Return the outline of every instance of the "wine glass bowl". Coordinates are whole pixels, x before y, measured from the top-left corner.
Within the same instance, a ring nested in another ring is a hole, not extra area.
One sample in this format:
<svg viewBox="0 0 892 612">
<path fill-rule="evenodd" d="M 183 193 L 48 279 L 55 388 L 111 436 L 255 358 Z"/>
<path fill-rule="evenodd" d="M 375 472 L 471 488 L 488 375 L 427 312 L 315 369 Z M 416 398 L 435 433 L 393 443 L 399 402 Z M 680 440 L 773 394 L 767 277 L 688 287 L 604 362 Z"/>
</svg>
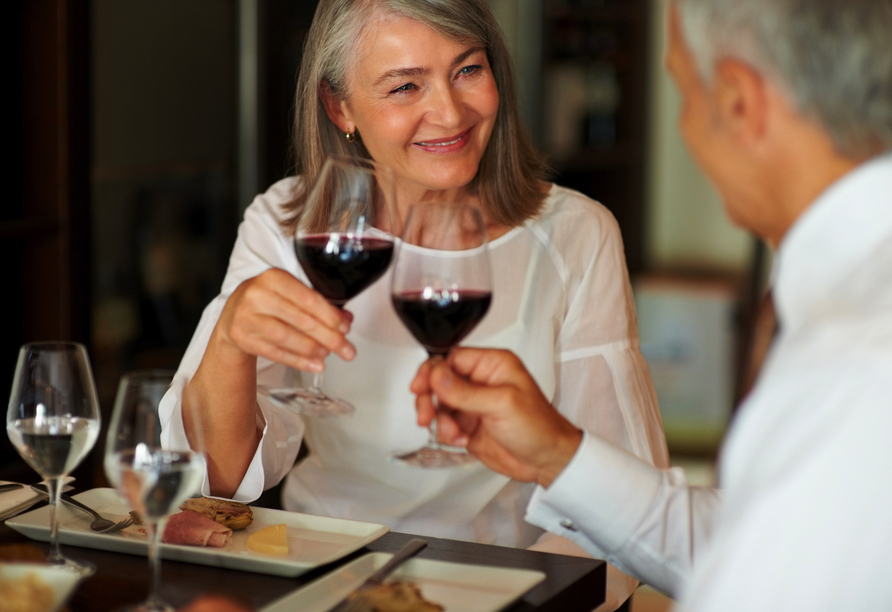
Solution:
<svg viewBox="0 0 892 612">
<path fill-rule="evenodd" d="M 137 513 L 149 530 L 149 560 L 153 575 L 151 591 L 148 599 L 132 610 L 142 612 L 157 612 L 174 610 L 158 596 L 160 580 L 160 560 L 158 549 L 166 518 L 176 512 L 185 500 L 199 492 L 206 472 L 206 461 L 200 425 L 187 439 L 168 438 L 162 445 L 162 400 L 173 379 L 173 372 L 162 370 L 147 370 L 126 374 L 120 382 L 109 428 L 104 461 L 105 472 L 109 480 Z M 201 424 L 197 414 L 192 414 L 191 422 Z"/>
<path fill-rule="evenodd" d="M 7 433 L 16 449 L 26 462 L 46 480 L 50 506 L 51 549 L 46 562 L 85 576 L 92 574 L 96 570 L 91 564 L 65 558 L 60 551 L 58 537 L 57 509 L 63 480 L 83 460 L 93 447 L 98 436 L 100 427 L 99 401 L 87 352 L 82 344 L 68 342 L 43 342 L 26 344 L 20 350 L 13 382 L 7 416 Z"/>
<path fill-rule="evenodd" d="M 384 275 L 391 262 L 398 219 L 395 210 L 394 179 L 392 170 L 367 159 L 350 157 L 332 156 L 325 161 L 319 177 L 308 196 L 297 226 L 294 244 L 296 257 L 312 286 L 332 304 L 340 308 Z M 310 387 L 271 389 L 267 393 L 276 402 L 303 415 L 318 417 L 328 417 L 352 414 L 355 409 L 349 402 L 328 396 L 321 390 L 322 374 L 317 372 Z"/>
<path fill-rule="evenodd" d="M 412 335 L 425 349 L 430 357 L 444 357 L 472 331 L 488 312 L 492 298 L 492 283 L 486 229 L 481 212 L 471 207 L 447 203 L 426 203 L 412 207 L 406 221 L 402 239 L 397 252 L 391 282 L 392 303 L 398 316 Z M 465 450 L 438 444 L 434 418 L 427 444 L 419 449 L 395 456 L 400 462 L 419 467 L 450 467 L 468 464 L 475 460 Z"/>
</svg>

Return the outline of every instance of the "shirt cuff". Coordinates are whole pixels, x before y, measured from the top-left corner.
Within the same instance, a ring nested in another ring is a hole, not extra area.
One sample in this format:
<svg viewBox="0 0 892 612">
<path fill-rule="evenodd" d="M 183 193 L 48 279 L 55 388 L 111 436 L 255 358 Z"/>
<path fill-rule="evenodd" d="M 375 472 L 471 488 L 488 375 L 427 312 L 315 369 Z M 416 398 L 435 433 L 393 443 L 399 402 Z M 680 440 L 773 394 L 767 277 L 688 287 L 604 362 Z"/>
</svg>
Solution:
<svg viewBox="0 0 892 612">
<path fill-rule="evenodd" d="M 547 490 L 538 487 L 528 504 L 526 521 L 574 541 L 596 557 L 603 558 L 620 549 L 632 537 L 652 505 L 661 483 L 661 471 L 623 450 L 594 435 L 585 432 L 579 447 L 571 460 Z"/>
</svg>

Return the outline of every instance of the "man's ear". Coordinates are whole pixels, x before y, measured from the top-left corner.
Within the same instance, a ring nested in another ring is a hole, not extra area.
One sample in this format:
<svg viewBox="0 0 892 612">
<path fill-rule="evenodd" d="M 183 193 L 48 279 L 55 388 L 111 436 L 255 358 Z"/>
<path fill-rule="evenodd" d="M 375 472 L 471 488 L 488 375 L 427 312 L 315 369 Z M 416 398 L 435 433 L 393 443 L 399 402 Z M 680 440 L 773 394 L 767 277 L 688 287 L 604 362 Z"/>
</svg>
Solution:
<svg viewBox="0 0 892 612">
<path fill-rule="evenodd" d="M 714 77 L 714 90 L 720 122 L 743 145 L 757 145 L 766 137 L 769 126 L 769 99 L 766 82 L 763 76 L 747 64 L 738 60 L 726 58 L 717 62 Z"/>
<path fill-rule="evenodd" d="M 328 82 L 323 80 L 320 84 L 318 90 L 318 95 L 323 105 L 330 120 L 337 126 L 339 130 L 346 133 L 355 131 L 355 126 L 352 121 L 345 102 L 336 96 L 332 90 Z"/>
</svg>

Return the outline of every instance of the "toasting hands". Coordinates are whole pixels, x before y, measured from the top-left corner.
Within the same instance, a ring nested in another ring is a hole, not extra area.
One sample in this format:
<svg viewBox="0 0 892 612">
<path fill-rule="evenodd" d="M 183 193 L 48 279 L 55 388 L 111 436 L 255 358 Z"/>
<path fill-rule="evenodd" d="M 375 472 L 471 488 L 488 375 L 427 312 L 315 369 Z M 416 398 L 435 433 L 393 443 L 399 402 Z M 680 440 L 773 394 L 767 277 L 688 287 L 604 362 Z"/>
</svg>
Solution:
<svg viewBox="0 0 892 612">
<path fill-rule="evenodd" d="M 428 360 L 419 370 L 409 389 L 415 394 L 419 425 L 428 426 L 437 414 L 439 440 L 444 443 L 464 447 L 490 468 L 520 481 L 534 481 L 545 487 L 549 486 L 574 455 L 582 439 L 582 433 L 551 406 L 519 359 L 509 351 L 486 349 L 455 348 L 446 360 Z M 440 406 L 436 412 L 433 397 L 434 393 Z"/>
</svg>

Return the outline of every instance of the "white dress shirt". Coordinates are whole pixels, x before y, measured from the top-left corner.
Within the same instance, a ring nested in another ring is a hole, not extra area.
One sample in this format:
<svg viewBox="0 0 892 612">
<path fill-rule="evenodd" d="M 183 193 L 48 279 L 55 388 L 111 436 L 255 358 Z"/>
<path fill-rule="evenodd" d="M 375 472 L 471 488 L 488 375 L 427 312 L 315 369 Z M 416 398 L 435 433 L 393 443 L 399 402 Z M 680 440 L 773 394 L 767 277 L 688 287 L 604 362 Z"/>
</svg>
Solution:
<svg viewBox="0 0 892 612">
<path fill-rule="evenodd" d="M 283 503 L 288 510 L 383 523 L 397 531 L 518 547 L 532 547 L 543 535 L 542 530 L 523 521 L 524 510 L 535 487 L 510 480 L 477 464 L 469 468 L 438 470 L 410 469 L 390 459 L 394 452 L 422 446 L 428 433 L 416 425 L 414 397 L 407 388 L 427 354 L 399 321 L 390 303 L 390 273 L 346 305 L 355 316 L 348 339 L 358 349 L 356 358 L 349 363 L 332 356 L 327 359 L 322 389 L 353 404 L 357 410 L 351 418 L 303 419 L 258 395 L 258 422 L 264 429 L 259 449 L 233 499 L 249 502 L 287 476 Z M 488 314 L 463 345 L 509 348 L 522 358 L 545 393 L 570 420 L 624 448 L 648 464 L 669 464 L 657 403 L 646 365 L 639 350 L 635 314 L 620 234 L 614 218 L 603 206 L 574 191 L 553 186 L 541 214 L 490 243 L 494 282 L 493 301 Z M 283 235 L 281 205 L 292 198 L 298 179 L 286 179 L 256 198 L 245 214 L 220 296 L 206 308 L 165 402 L 165 436 L 184 436 L 179 405 L 184 386 L 196 370 L 227 298 L 241 282 L 276 266 L 308 282 L 295 257 L 291 239 Z M 262 358 L 258 362 L 258 384 L 272 388 L 301 383 L 300 374 Z M 302 438 L 310 446 L 310 457 L 292 467 Z M 560 538 L 545 533 L 554 546 L 539 544 L 538 549 L 562 551 Z"/>
<path fill-rule="evenodd" d="M 583 548 L 679 599 L 687 612 L 711 611 L 798 610 L 818 611 L 892 610 L 892 451 L 888 448 L 892 439 L 892 154 L 887 153 L 855 169 L 822 193 L 785 236 L 777 253 L 773 294 L 780 328 L 753 391 L 738 410 L 720 454 L 719 473 L 723 493 L 689 486 L 681 469 L 656 470 L 594 435 L 587 435 L 570 464 L 546 491 L 538 488 L 528 509 L 527 520 L 577 541 Z"/>
</svg>

